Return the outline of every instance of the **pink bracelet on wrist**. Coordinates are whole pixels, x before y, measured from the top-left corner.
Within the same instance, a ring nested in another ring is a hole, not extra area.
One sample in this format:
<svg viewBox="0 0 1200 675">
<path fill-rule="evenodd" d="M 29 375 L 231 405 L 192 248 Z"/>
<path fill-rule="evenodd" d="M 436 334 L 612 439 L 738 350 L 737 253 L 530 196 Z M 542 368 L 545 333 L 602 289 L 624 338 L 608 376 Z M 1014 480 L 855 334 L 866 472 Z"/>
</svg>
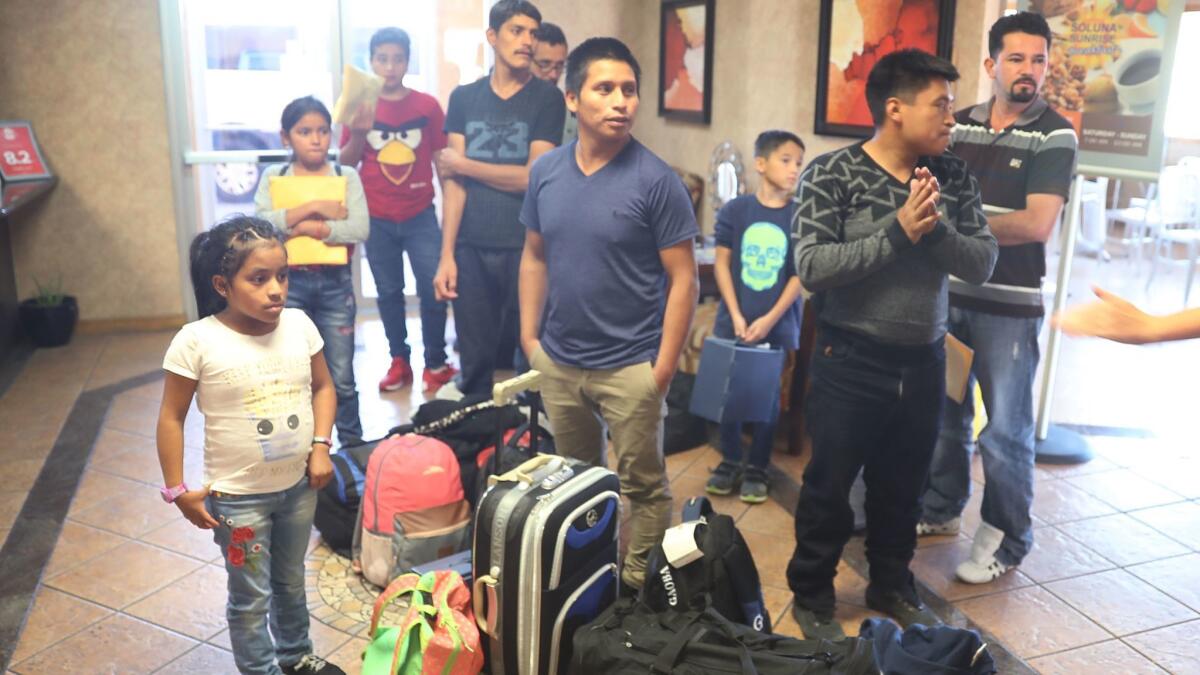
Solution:
<svg viewBox="0 0 1200 675">
<path fill-rule="evenodd" d="M 167 487 L 165 486 L 160 488 L 160 493 L 165 503 L 172 503 L 180 496 L 188 491 L 186 484 L 181 482 L 180 484 L 173 487 Z"/>
</svg>

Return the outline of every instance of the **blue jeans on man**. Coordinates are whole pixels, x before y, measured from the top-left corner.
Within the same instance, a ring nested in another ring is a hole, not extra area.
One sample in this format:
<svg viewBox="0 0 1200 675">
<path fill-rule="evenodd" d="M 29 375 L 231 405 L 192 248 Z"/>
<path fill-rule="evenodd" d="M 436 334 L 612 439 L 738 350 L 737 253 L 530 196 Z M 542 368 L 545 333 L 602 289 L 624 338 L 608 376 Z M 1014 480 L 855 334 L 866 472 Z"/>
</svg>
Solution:
<svg viewBox="0 0 1200 675">
<path fill-rule="evenodd" d="M 978 379 L 988 420 L 977 441 L 982 454 L 985 483 L 981 513 L 983 521 L 1005 533 L 995 558 L 1008 567 L 1020 563 L 1032 546 L 1033 537 L 1030 512 L 1033 498 L 1034 439 L 1033 384 L 1040 357 L 1038 339 L 1042 317 L 1021 318 L 950 308 L 949 332 L 974 350 L 971 381 L 962 405 L 946 399 L 944 417 L 930 472 L 928 488 L 924 496 L 923 521 L 941 524 L 961 516 L 971 491 L 970 468 L 974 417 L 973 384 Z"/>
<path fill-rule="evenodd" d="M 919 346 L 888 345 L 823 323 L 818 327 L 811 369 L 811 389 L 806 399 L 806 418 L 812 442 L 812 456 L 805 470 L 794 522 L 796 547 L 785 573 L 798 605 L 819 615 L 833 615 L 835 604 L 834 579 L 843 548 L 853 533 L 854 516 L 848 499 L 852 484 L 862 470 L 866 484 L 867 533 L 865 542 L 871 592 L 911 592 L 913 582 L 909 566 L 916 547 L 916 526 L 921 513 L 920 500 L 937 436 L 945 390 L 945 354 L 943 341 Z"/>
<path fill-rule="evenodd" d="M 223 553 L 228 579 L 227 617 L 234 660 L 241 673 L 260 675 L 281 675 L 280 665 L 291 666 L 313 651 L 309 630 L 309 614 L 306 597 L 304 560 L 309 543 L 316 504 L 316 494 L 304 477 L 295 486 L 279 492 L 247 495 L 211 494 L 206 500 L 209 513 L 221 523 L 213 532 L 214 540 Z"/>
<path fill-rule="evenodd" d="M 417 287 L 419 301 L 425 368 L 435 370 L 446 363 L 445 336 L 448 303 L 436 300 L 432 282 L 440 259 L 441 231 L 432 205 L 407 221 L 396 222 L 374 217 L 370 218 L 370 233 L 366 245 L 366 254 L 378 293 L 377 304 L 392 357 L 401 357 L 410 362 L 411 349 L 407 342 L 405 286 L 403 255 L 407 252 Z"/>
<path fill-rule="evenodd" d="M 340 445 L 354 445 L 362 440 L 363 432 L 359 414 L 359 404 L 353 368 L 356 305 L 351 265 L 335 265 L 292 267 L 289 272 L 289 288 L 286 306 L 303 310 L 315 324 L 324 342 L 324 354 L 336 392 L 337 404 L 335 421 Z"/>
</svg>

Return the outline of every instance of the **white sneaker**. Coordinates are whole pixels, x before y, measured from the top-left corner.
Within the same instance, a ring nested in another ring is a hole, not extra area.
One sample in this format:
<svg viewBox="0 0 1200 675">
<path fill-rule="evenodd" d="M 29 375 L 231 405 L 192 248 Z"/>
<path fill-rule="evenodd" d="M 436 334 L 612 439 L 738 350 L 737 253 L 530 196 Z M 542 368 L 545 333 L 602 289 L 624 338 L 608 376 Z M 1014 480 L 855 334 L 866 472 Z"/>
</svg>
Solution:
<svg viewBox="0 0 1200 675">
<path fill-rule="evenodd" d="M 960 564 L 956 569 L 955 573 L 958 579 L 966 583 L 975 584 L 984 584 L 995 580 L 1016 566 L 1003 565 L 993 556 L 989 556 L 989 560 L 983 561 L 967 560 Z"/>
<path fill-rule="evenodd" d="M 960 531 L 961 523 L 961 517 L 957 517 L 943 523 L 935 523 L 924 520 L 919 521 L 916 527 L 917 536 L 948 535 L 955 535 Z"/>
<path fill-rule="evenodd" d="M 995 558 L 995 554 L 1002 542 L 1004 537 L 1003 531 L 983 521 L 975 534 L 969 559 L 960 564 L 956 569 L 956 576 L 963 582 L 974 584 L 981 584 L 990 582 L 1007 572 L 1015 566 L 1004 565 Z"/>
</svg>

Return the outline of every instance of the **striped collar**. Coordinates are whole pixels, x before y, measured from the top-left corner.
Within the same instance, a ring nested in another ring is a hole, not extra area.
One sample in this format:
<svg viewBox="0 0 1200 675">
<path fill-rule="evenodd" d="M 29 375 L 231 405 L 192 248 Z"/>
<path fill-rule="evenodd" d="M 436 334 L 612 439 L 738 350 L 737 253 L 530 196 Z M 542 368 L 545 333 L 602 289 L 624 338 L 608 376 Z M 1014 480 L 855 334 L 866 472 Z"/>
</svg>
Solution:
<svg viewBox="0 0 1200 675">
<path fill-rule="evenodd" d="M 1012 126 L 1017 127 L 1026 126 L 1038 120 L 1049 107 L 1048 103 L 1039 95 L 1022 113 Z M 987 101 L 971 107 L 968 114 L 969 118 L 973 121 L 990 127 L 990 115 L 992 107 L 995 101 L 995 96 Z"/>
</svg>

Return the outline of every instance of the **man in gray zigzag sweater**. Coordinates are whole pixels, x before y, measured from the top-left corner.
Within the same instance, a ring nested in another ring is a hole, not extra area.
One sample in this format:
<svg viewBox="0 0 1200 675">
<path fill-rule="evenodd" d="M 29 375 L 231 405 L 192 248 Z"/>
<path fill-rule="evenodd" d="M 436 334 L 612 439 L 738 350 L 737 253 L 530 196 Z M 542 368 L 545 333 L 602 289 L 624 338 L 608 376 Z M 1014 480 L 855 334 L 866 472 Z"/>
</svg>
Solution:
<svg viewBox="0 0 1200 675">
<path fill-rule="evenodd" d="M 959 76 L 950 62 L 913 49 L 887 54 L 869 74 L 866 94 L 875 125 L 873 138 L 815 159 L 801 177 L 793 229 L 797 275 L 812 293 L 819 319 L 806 418 L 813 445 L 795 516 L 796 549 L 786 571 L 795 599 L 793 614 L 807 638 L 839 639 L 844 633 L 833 617 L 835 601 L 833 581 L 839 558 L 854 524 L 847 493 L 861 468 L 867 485 L 867 556 L 871 569 L 866 604 L 898 619 L 902 625 L 940 623 L 918 598 L 908 566 L 915 548 L 921 496 L 939 429 L 945 389 L 945 337 L 948 311 L 947 275 L 979 285 L 989 278 L 998 254 L 997 242 L 987 227 L 977 184 L 961 160 L 945 152 L 954 126 L 952 84 Z"/>
</svg>

